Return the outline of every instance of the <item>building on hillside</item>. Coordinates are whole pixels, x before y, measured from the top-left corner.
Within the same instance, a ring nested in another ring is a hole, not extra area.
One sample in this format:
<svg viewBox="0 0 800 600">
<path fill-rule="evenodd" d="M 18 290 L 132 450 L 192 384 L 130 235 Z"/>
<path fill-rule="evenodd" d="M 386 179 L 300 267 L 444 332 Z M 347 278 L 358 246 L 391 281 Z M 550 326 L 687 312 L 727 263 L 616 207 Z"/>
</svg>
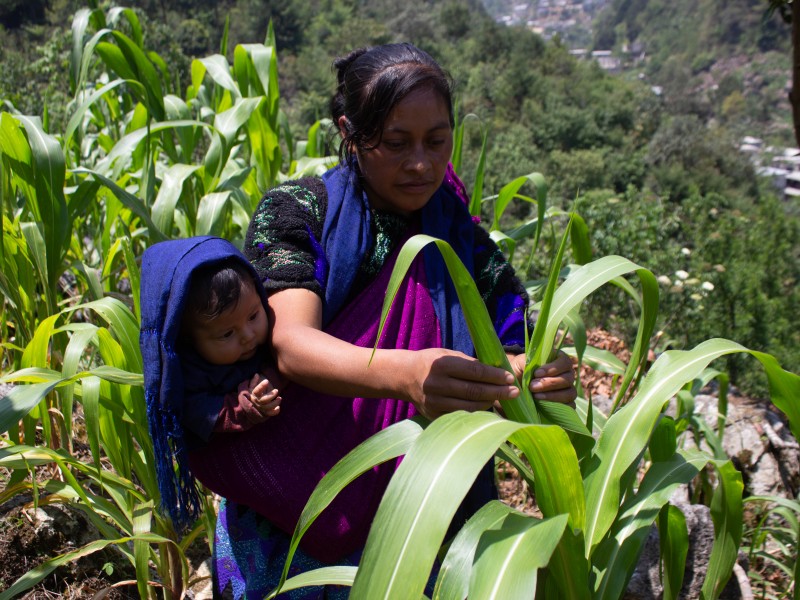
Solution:
<svg viewBox="0 0 800 600">
<path fill-rule="evenodd" d="M 762 139 L 746 135 L 742 139 L 739 147 L 740 151 L 747 155 L 754 166 L 758 175 L 769 179 L 776 190 L 782 194 L 784 201 L 800 197 L 800 148 L 788 148 L 780 149 L 764 145 Z"/>
<path fill-rule="evenodd" d="M 792 198 L 800 197 L 800 171 L 792 171 L 786 175 L 785 179 L 784 194 L 784 199 L 788 200 Z"/>
<path fill-rule="evenodd" d="M 759 167 L 756 171 L 758 175 L 768 178 L 772 183 L 775 190 L 787 196 L 786 190 L 787 188 L 787 176 L 792 172 L 786 169 L 775 167 Z"/>
<path fill-rule="evenodd" d="M 610 50 L 594 50 L 591 54 L 592 59 L 596 60 L 599 66 L 604 70 L 610 72 L 619 72 L 621 69 L 621 62 L 620 58 L 613 56 L 612 51 Z"/>
</svg>

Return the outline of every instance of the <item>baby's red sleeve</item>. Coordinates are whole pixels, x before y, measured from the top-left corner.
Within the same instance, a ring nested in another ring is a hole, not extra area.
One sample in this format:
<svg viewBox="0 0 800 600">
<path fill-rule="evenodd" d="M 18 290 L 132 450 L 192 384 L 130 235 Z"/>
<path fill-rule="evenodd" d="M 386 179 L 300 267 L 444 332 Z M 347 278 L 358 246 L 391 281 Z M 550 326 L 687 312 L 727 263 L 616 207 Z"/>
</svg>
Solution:
<svg viewBox="0 0 800 600">
<path fill-rule="evenodd" d="M 216 421 L 213 431 L 216 433 L 226 433 L 241 432 L 246 430 L 253 426 L 253 422 L 248 416 L 248 409 L 255 410 L 251 403 L 245 399 L 241 402 L 239 397 L 242 392 L 248 391 L 248 382 L 246 381 L 239 385 L 238 391 L 234 392 L 230 392 L 224 396 L 223 402 L 223 406 Z"/>
</svg>

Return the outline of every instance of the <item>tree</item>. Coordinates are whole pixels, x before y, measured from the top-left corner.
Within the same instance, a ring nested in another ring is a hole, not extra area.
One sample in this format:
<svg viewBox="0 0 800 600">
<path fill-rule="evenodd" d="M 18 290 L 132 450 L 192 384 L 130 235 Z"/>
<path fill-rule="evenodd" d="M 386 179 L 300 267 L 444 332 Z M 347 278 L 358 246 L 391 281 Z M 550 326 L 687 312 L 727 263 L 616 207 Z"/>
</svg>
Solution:
<svg viewBox="0 0 800 600">
<path fill-rule="evenodd" d="M 795 137 L 798 146 L 800 146 L 800 90 L 797 89 L 800 84 L 800 2 L 788 0 L 768 0 L 770 4 L 770 12 L 778 11 L 782 18 L 791 25 L 792 31 L 792 88 L 789 94 L 789 98 L 792 109 Z"/>
</svg>

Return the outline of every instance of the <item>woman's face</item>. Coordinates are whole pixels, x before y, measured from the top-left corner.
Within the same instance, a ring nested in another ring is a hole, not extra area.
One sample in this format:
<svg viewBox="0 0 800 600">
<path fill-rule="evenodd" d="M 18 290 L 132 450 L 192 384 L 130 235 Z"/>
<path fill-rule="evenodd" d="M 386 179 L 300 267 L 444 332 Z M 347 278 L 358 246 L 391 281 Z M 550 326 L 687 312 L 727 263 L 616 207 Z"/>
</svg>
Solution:
<svg viewBox="0 0 800 600">
<path fill-rule="evenodd" d="M 394 107 L 387 117 L 379 144 L 374 149 L 356 152 L 368 198 L 373 208 L 403 214 L 407 214 L 420 209 L 426 204 L 441 184 L 452 152 L 453 142 L 450 114 L 446 102 L 437 92 L 428 88 L 412 92 Z M 377 140 L 371 140 L 370 145 L 376 144 Z"/>
</svg>

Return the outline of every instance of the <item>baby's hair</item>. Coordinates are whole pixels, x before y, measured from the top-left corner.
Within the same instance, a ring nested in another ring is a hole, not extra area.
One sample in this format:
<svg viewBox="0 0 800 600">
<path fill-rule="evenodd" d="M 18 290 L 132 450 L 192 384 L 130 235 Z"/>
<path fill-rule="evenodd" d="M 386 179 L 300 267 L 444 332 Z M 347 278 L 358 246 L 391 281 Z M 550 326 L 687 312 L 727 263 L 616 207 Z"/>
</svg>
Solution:
<svg viewBox="0 0 800 600">
<path fill-rule="evenodd" d="M 232 259 L 204 266 L 193 272 L 186 307 L 184 313 L 184 320 L 189 319 L 209 320 L 217 317 L 238 303 L 242 290 L 248 287 L 255 287 L 255 283 L 251 272 L 237 260 Z"/>
<path fill-rule="evenodd" d="M 454 124 L 452 104 L 453 84 L 451 78 L 429 54 L 409 43 L 400 43 L 367 48 L 360 48 L 334 61 L 333 66 L 337 73 L 337 90 L 330 102 L 330 109 L 334 127 L 338 129 L 340 116 L 345 116 L 348 122 L 339 147 L 340 160 L 344 162 L 347 156 L 355 150 L 371 150 L 379 140 L 385 121 L 392 109 L 410 93 L 419 89 L 430 89 L 439 94 L 447 105 L 451 128 Z"/>
</svg>

